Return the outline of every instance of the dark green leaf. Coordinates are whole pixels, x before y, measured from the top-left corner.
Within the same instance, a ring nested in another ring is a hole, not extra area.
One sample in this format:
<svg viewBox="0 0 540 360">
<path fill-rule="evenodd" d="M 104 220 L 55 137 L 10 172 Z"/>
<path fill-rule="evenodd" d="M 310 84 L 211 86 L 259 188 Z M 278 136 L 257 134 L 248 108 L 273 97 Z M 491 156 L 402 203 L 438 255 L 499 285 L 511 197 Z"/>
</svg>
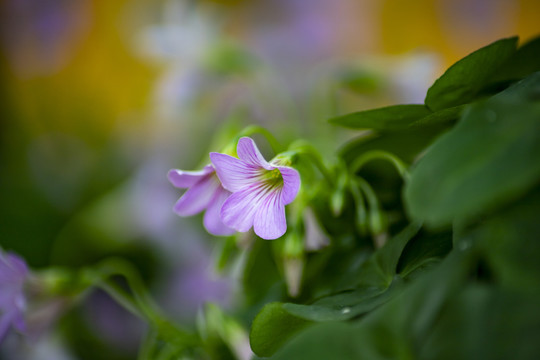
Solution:
<svg viewBox="0 0 540 360">
<path fill-rule="evenodd" d="M 526 78 L 516 83 L 492 97 L 488 102 L 507 101 L 520 101 L 529 102 L 540 101 L 540 71 L 532 74 Z"/>
<path fill-rule="evenodd" d="M 431 234 L 423 232 L 410 241 L 405 248 L 399 260 L 397 271 L 402 277 L 406 277 L 415 271 L 438 262 L 452 249 L 452 232 L 447 232 Z"/>
<path fill-rule="evenodd" d="M 444 123 L 448 123 L 456 121 L 460 116 L 465 106 L 461 105 L 461 106 L 452 107 L 434 112 L 429 115 L 418 120 L 409 125 L 412 127 L 419 126 L 424 126 L 433 124 Z"/>
<path fill-rule="evenodd" d="M 440 138 L 412 171 L 410 179 L 405 188 L 405 203 L 411 216 L 433 226 L 449 225 L 456 217 L 471 218 L 490 211 L 506 202 L 516 198 L 528 191 L 540 179 L 540 105 L 526 102 L 509 102 L 495 99 L 487 103 L 479 104 L 468 108 L 459 124 L 451 131 Z"/>
<path fill-rule="evenodd" d="M 472 236 L 478 241 L 487 259 L 490 269 L 497 281 L 514 291 L 520 291 L 540 293 L 540 260 L 540 223 L 539 219 L 540 209 L 540 188 L 528 194 L 524 198 L 513 206 L 504 210 L 482 223 L 474 232 Z"/>
<path fill-rule="evenodd" d="M 540 70 L 540 37 L 536 37 L 520 47 L 496 73 L 493 81 L 501 82 L 521 79 L 532 73 Z"/>
<path fill-rule="evenodd" d="M 471 284 L 465 290 L 460 292 L 449 301 L 449 305 L 443 310 L 438 321 L 427 338 L 420 344 L 421 348 L 417 358 L 428 360 L 434 359 L 449 360 L 459 359 L 468 360 L 484 359 L 503 360 L 509 359 L 518 360 L 528 360 L 537 359 L 540 352 L 540 311 L 538 311 L 538 297 L 532 296 L 519 296 L 515 293 L 502 291 L 484 284 Z"/>
<path fill-rule="evenodd" d="M 289 304 L 284 304 L 283 308 L 292 314 L 307 320 L 318 321 L 329 321 L 349 319 L 370 311 L 387 301 L 396 293 L 396 289 L 400 289 L 400 284 L 394 280 L 397 265 L 403 249 L 410 240 L 416 235 L 420 228 L 420 223 L 412 223 L 371 256 L 359 269 L 356 277 L 359 286 L 353 291 L 325 297 L 311 305 Z M 386 290 L 392 285 L 393 291 Z"/>
<path fill-rule="evenodd" d="M 405 338 L 405 334 L 397 334 L 395 330 L 381 327 L 367 328 L 359 327 L 352 323 L 340 322 L 327 322 L 318 324 L 308 329 L 284 347 L 271 359 L 278 360 L 345 360 L 362 359 L 377 360 L 400 359 L 412 359 L 412 351 L 407 343 L 401 340 Z"/>
<path fill-rule="evenodd" d="M 453 65 L 431 86 L 427 93 L 425 103 L 430 109 L 434 111 L 465 104 L 474 100 L 478 93 L 489 83 L 496 72 L 516 51 L 517 37 L 505 39 L 497 41 L 470 54 Z"/>
<path fill-rule="evenodd" d="M 292 315 L 283 309 L 283 303 L 274 302 L 266 305 L 259 313 L 254 320 L 252 326 L 250 334 L 250 344 L 253 351 L 259 356 L 270 356 L 286 342 L 292 337 L 300 331 L 313 323 L 299 318 Z"/>
<path fill-rule="evenodd" d="M 314 321 L 327 321 L 348 319 L 370 311 L 389 300 L 400 289 L 399 282 L 392 286 L 392 290 L 385 291 L 390 285 L 395 274 L 397 264 L 402 251 L 406 244 L 419 230 L 420 224 L 412 223 L 380 249 L 362 266 L 359 275 L 360 288 L 355 291 L 336 295 L 321 299 L 312 305 L 304 305 L 272 303 L 265 306 L 254 320 L 250 337 L 251 347 L 258 356 L 268 356 L 272 354 L 298 332 L 307 326 L 312 325 Z"/>
<path fill-rule="evenodd" d="M 248 304 L 254 304 L 261 301 L 269 302 L 268 298 L 275 298 L 281 294 L 278 285 L 280 281 L 280 275 L 275 264 L 272 251 L 271 242 L 261 241 L 255 241 L 248 255 L 244 269 L 243 284 L 244 295 Z"/>
<path fill-rule="evenodd" d="M 383 150 L 397 155 L 403 160 L 407 162 L 412 162 L 416 156 L 430 144 L 434 139 L 449 127 L 445 124 L 440 124 L 436 124 L 409 128 L 394 132 L 382 133 L 373 133 L 353 140 L 346 144 L 340 151 L 340 156 L 349 164 L 353 162 L 359 156 L 368 151 L 375 150 Z"/>
<path fill-rule="evenodd" d="M 329 120 L 330 123 L 350 128 L 357 129 L 392 130 L 407 128 L 410 124 L 431 114 L 431 111 L 424 105 L 410 104 L 408 105 L 398 105 L 363 111 L 353 113 L 333 118 Z"/>
<path fill-rule="evenodd" d="M 391 283 L 396 273 L 396 268 L 400 257 L 404 248 L 407 244 L 419 231 L 421 224 L 417 222 L 413 222 L 397 235 L 391 239 L 381 248 L 374 253 L 372 257 L 365 262 L 361 267 L 358 276 L 360 286 L 372 286 L 378 288 L 387 288 Z"/>
<path fill-rule="evenodd" d="M 401 294 L 361 319 L 353 322 L 325 322 L 316 324 L 302 332 L 281 348 L 272 359 L 284 360 L 289 359 L 301 360 L 352 359 L 414 359 L 417 345 L 422 343 L 435 323 L 449 296 L 460 289 L 470 273 L 474 257 L 469 253 L 454 252 L 433 271 L 420 279 Z"/>
<path fill-rule="evenodd" d="M 286 303 L 282 307 L 291 314 L 303 319 L 317 322 L 332 321 L 339 321 L 348 320 L 371 311 L 388 301 L 402 290 L 402 283 L 399 281 L 394 281 L 392 285 L 389 289 L 383 289 L 372 287 L 358 289 L 354 291 L 327 297 L 320 300 L 311 305 L 306 305 Z"/>
</svg>

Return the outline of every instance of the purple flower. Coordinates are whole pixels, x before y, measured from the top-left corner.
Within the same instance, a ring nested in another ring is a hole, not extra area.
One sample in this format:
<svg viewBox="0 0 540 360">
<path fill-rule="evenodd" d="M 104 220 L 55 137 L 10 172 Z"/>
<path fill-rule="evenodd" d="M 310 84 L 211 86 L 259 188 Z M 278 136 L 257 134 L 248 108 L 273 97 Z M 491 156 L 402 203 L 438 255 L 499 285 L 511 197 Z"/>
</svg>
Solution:
<svg viewBox="0 0 540 360">
<path fill-rule="evenodd" d="M 237 147 L 238 158 L 219 153 L 210 153 L 210 157 L 219 178 L 224 188 L 232 192 L 231 196 L 225 201 L 221 209 L 221 218 L 224 224 L 240 232 L 247 232 L 252 226 L 257 235 L 264 239 L 277 239 L 285 233 L 287 226 L 285 215 L 285 206 L 293 201 L 299 191 L 300 183 L 299 173 L 291 167 L 281 166 L 278 161 L 266 162 L 251 138 L 244 137 L 239 140 Z"/>
<path fill-rule="evenodd" d="M 220 211 L 223 204 L 231 193 L 223 188 L 216 174 L 214 169 L 211 165 L 207 165 L 201 171 L 185 171 L 173 169 L 169 171 L 168 176 L 169 181 L 177 188 L 189 188 L 177 202 L 174 207 L 174 211 L 181 216 L 189 216 L 197 214 L 206 209 L 204 217 L 204 225 L 208 232 L 215 235 L 232 235 L 235 231 L 223 223 L 220 218 Z"/>
<path fill-rule="evenodd" d="M 26 305 L 25 297 L 23 291 L 23 286 L 28 274 L 28 269 L 25 261 L 16 255 L 9 253 L 5 254 L 0 249 L 0 342 L 2 341 L 11 326 L 21 332 L 25 330 L 24 313 Z"/>
</svg>

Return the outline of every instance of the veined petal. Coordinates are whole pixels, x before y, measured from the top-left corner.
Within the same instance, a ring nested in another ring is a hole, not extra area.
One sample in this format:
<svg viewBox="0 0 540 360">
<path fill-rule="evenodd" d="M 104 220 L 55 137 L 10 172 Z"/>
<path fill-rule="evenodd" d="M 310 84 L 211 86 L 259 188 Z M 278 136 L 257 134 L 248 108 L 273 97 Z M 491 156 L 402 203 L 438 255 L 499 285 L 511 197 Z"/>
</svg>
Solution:
<svg viewBox="0 0 540 360">
<path fill-rule="evenodd" d="M 260 204 L 269 193 L 268 189 L 264 184 L 258 183 L 254 185 L 234 193 L 226 200 L 221 210 L 221 218 L 224 224 L 240 232 L 247 232 L 253 225 L 254 217 L 260 206 Z"/>
<path fill-rule="evenodd" d="M 270 165 L 264 158 L 258 149 L 255 143 L 251 138 L 247 137 L 243 137 L 239 139 L 237 146 L 237 154 L 240 159 L 256 167 L 261 167 L 270 170 L 275 169 L 275 166 Z"/>
<path fill-rule="evenodd" d="M 277 167 L 281 173 L 283 180 L 283 186 L 281 198 L 283 205 L 287 205 L 293 201 L 297 195 L 299 190 L 301 181 L 300 180 L 300 176 L 297 170 L 290 167 Z"/>
<path fill-rule="evenodd" d="M 192 186 L 199 181 L 205 176 L 209 174 L 214 171 L 213 167 L 210 165 L 206 165 L 202 170 L 196 171 L 186 171 L 175 169 L 171 169 L 168 173 L 168 179 L 175 187 L 180 188 L 188 188 Z"/>
<path fill-rule="evenodd" d="M 209 174 L 187 190 L 184 194 L 177 202 L 174 207 L 174 211 L 181 216 L 190 216 L 199 213 L 207 207 L 212 199 L 216 190 L 221 186 L 217 177 L 213 174 Z"/>
<path fill-rule="evenodd" d="M 254 230 L 257 235 L 262 238 L 268 240 L 276 239 L 282 236 L 286 232 L 287 226 L 284 206 L 281 200 L 280 190 L 274 190 L 270 191 L 260 204 L 257 212 L 254 218 Z"/>
<path fill-rule="evenodd" d="M 224 203 L 231 193 L 220 186 L 219 190 L 216 190 L 213 197 L 208 206 L 204 216 L 203 222 L 205 227 L 208 232 L 214 235 L 221 236 L 226 236 L 234 234 L 235 230 L 225 225 L 221 219 L 220 215 L 221 209 Z"/>
<path fill-rule="evenodd" d="M 245 188 L 254 183 L 261 172 L 261 168 L 254 166 L 234 157 L 224 154 L 212 152 L 214 153 L 210 153 L 210 158 L 215 168 L 218 177 L 224 188 L 232 192 L 235 192 Z"/>
</svg>

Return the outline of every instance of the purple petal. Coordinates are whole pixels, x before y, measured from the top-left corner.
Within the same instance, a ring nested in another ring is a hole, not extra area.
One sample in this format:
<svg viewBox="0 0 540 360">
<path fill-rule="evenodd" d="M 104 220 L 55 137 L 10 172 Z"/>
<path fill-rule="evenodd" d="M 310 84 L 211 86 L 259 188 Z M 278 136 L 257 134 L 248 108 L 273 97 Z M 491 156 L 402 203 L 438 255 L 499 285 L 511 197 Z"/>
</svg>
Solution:
<svg viewBox="0 0 540 360">
<path fill-rule="evenodd" d="M 268 240 L 276 239 L 282 236 L 286 232 L 287 226 L 284 206 L 281 201 L 281 197 L 278 190 L 275 192 L 270 192 L 263 201 L 262 201 L 254 218 L 254 230 L 257 235 L 262 238 Z"/>
<path fill-rule="evenodd" d="M 215 192 L 214 196 L 208 206 L 203 219 L 204 225 L 208 232 L 214 235 L 221 236 L 226 236 L 234 234 L 235 230 L 228 227 L 223 223 L 220 216 L 220 212 L 222 207 L 224 203 L 231 193 L 221 187 Z"/>
<path fill-rule="evenodd" d="M 275 169 L 275 167 L 269 164 L 264 158 L 258 149 L 255 143 L 251 138 L 247 137 L 243 137 L 239 139 L 237 146 L 237 154 L 240 159 L 256 167 L 262 167 L 268 170 Z"/>
<path fill-rule="evenodd" d="M 174 207 L 174 211 L 181 216 L 189 216 L 197 214 L 206 208 L 212 199 L 216 190 L 221 186 L 216 176 L 211 173 L 188 189 L 184 194 L 177 202 Z"/>
<path fill-rule="evenodd" d="M 22 312 L 16 312 L 18 313 L 14 314 L 12 321 L 12 325 L 17 331 L 22 332 L 26 331 L 26 324 L 24 318 L 24 316 Z"/>
<path fill-rule="evenodd" d="M 25 261 L 19 256 L 13 253 L 8 253 L 6 257 L 10 263 L 10 267 L 17 273 L 18 277 L 21 281 L 27 276 L 28 272 L 28 267 Z"/>
<path fill-rule="evenodd" d="M 297 170 L 289 167 L 278 167 L 279 171 L 280 171 L 283 178 L 283 182 L 282 196 L 281 198 L 283 205 L 287 205 L 293 201 L 297 195 L 299 190 L 301 181 L 300 180 L 300 176 Z"/>
<path fill-rule="evenodd" d="M 256 167 L 239 159 L 225 154 L 217 153 L 210 153 L 210 158 L 215 168 L 217 174 L 224 188 L 232 192 L 235 192 L 241 190 L 254 183 L 261 173 L 261 167 Z"/>
<path fill-rule="evenodd" d="M 214 171 L 213 167 L 210 165 L 206 165 L 202 170 L 198 171 L 184 171 L 176 169 L 173 169 L 168 172 L 168 179 L 175 187 L 180 188 L 188 188 L 192 186 L 199 181 L 205 176 L 209 174 Z"/>
<path fill-rule="evenodd" d="M 8 331 L 13 319 L 13 314 L 11 313 L 3 313 L 0 317 L 0 344 L 1 344 Z"/>
<path fill-rule="evenodd" d="M 255 215 L 260 205 L 260 203 L 268 194 L 264 185 L 258 184 L 256 186 L 252 186 L 240 191 L 233 193 L 225 202 L 221 210 L 221 218 L 224 224 L 240 232 L 246 232 L 252 227 Z"/>
<path fill-rule="evenodd" d="M 4 254 L 0 252 L 0 283 L 4 283 L 4 287 L 7 283 L 12 284 L 17 284 L 23 282 L 28 273 L 28 268 L 25 262 L 22 258 L 15 254 L 11 253 Z"/>
</svg>

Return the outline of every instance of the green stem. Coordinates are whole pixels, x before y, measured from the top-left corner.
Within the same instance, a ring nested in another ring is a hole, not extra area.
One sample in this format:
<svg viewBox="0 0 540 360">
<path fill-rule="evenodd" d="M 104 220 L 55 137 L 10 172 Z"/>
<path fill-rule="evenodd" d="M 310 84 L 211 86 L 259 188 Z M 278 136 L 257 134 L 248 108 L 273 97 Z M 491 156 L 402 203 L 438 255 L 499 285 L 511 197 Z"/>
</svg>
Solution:
<svg viewBox="0 0 540 360">
<path fill-rule="evenodd" d="M 365 195 L 370 209 L 379 209 L 379 202 L 377 197 L 374 191 L 371 187 L 367 181 L 360 177 L 356 177 L 356 182 L 361 189 L 362 191 Z"/>
<path fill-rule="evenodd" d="M 157 306 L 148 295 L 144 285 L 136 269 L 128 262 L 120 258 L 110 258 L 105 260 L 93 268 L 86 270 L 86 275 L 91 277 L 95 285 L 105 291 L 129 311 L 148 322 L 150 326 L 155 328 L 160 337 L 178 347 L 183 347 L 195 345 L 198 343 L 196 336 L 191 334 L 184 330 L 180 329 L 171 323 L 162 315 Z M 113 276 L 121 276 L 125 278 L 132 293 L 128 292 L 124 289 L 111 278 Z"/>
<path fill-rule="evenodd" d="M 334 177 L 330 173 L 326 167 L 324 163 L 323 159 L 319 152 L 309 143 L 302 140 L 298 140 L 290 146 L 290 150 L 284 153 L 285 154 L 289 153 L 289 152 L 293 155 L 304 155 L 311 160 L 323 176 L 328 183 L 332 185 L 334 184 Z"/>
<path fill-rule="evenodd" d="M 153 354 L 158 338 L 156 331 L 154 329 L 150 328 L 146 337 L 143 341 L 140 347 L 138 356 L 137 360 L 150 360 L 154 358 Z"/>
<path fill-rule="evenodd" d="M 270 131 L 258 125 L 250 125 L 242 130 L 238 137 L 249 136 L 257 133 L 263 135 L 267 140 L 271 147 L 273 151 L 277 154 L 283 151 L 284 147 L 277 140 Z"/>
<path fill-rule="evenodd" d="M 367 181 L 360 177 L 357 177 L 356 180 L 357 184 L 365 195 L 369 208 L 369 224 L 371 232 L 373 236 L 374 244 L 376 248 L 380 248 L 385 243 L 387 234 L 386 229 L 387 231 L 386 217 L 381 207 L 378 199 L 374 191 L 371 187 Z"/>
<path fill-rule="evenodd" d="M 353 184 L 355 183 L 349 182 L 349 188 L 356 204 L 357 220 L 357 228 L 361 235 L 365 235 L 367 231 L 367 213 L 364 198 L 358 187 Z"/>
<path fill-rule="evenodd" d="M 404 180 L 408 180 L 409 175 L 408 170 L 408 166 L 400 159 L 391 153 L 385 151 L 379 150 L 372 150 L 374 151 L 369 151 L 363 154 L 359 157 L 352 163 L 351 168 L 352 173 L 356 173 L 368 162 L 376 159 L 380 159 L 387 160 L 392 163 L 400 175 Z"/>
</svg>

